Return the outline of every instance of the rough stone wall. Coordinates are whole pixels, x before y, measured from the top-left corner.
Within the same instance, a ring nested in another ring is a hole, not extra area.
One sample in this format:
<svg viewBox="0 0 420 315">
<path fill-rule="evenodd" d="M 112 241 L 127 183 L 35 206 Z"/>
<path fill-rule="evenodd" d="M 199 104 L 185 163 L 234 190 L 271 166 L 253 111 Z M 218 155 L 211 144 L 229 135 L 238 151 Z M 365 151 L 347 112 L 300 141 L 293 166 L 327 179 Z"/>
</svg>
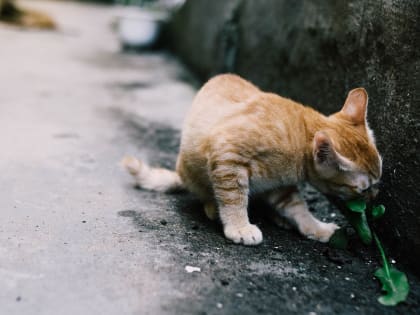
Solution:
<svg viewBox="0 0 420 315">
<path fill-rule="evenodd" d="M 229 71 L 237 73 L 252 81 L 263 89 L 273 91 L 314 107 L 327 114 L 340 110 L 348 90 L 360 86 L 366 87 L 370 97 L 368 119 L 376 135 L 378 147 L 384 158 L 383 187 L 379 199 L 387 208 L 387 214 L 381 223 L 381 234 L 393 253 L 419 271 L 416 260 L 420 257 L 420 188 L 419 148 L 420 132 L 420 0 L 353 0 L 349 1 L 285 0 L 242 0 L 228 1 L 188 0 L 171 22 L 169 30 L 172 47 L 203 80 L 217 73 Z"/>
</svg>

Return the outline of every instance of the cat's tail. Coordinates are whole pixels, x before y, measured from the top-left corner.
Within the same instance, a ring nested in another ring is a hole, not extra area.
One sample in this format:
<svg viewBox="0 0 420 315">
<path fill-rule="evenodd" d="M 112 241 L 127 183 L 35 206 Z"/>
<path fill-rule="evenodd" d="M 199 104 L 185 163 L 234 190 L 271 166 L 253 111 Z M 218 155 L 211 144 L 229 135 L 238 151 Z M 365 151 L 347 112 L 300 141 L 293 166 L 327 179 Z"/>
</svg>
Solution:
<svg viewBox="0 0 420 315">
<path fill-rule="evenodd" d="M 145 163 L 131 156 L 127 156 L 122 160 L 122 164 L 127 170 L 135 179 L 137 185 L 141 188 L 154 191 L 167 192 L 173 192 L 185 190 L 184 186 L 180 177 L 176 172 L 167 169 L 159 168 L 155 168 L 151 167 Z"/>
</svg>

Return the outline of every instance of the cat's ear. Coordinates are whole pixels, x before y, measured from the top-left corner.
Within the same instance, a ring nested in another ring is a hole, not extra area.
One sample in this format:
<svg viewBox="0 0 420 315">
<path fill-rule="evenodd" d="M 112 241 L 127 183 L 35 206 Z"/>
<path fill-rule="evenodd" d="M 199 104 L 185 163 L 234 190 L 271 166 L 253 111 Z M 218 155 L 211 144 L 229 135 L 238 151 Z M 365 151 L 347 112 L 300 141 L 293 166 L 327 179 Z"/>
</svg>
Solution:
<svg viewBox="0 0 420 315">
<path fill-rule="evenodd" d="M 340 171 L 344 171 L 348 170 L 352 168 L 352 163 L 347 159 L 340 155 L 334 148 L 334 146 L 330 138 L 326 132 L 322 131 L 315 132 L 313 143 L 313 156 L 316 168 L 322 175 L 326 177 L 333 176 L 336 172 Z"/>
<path fill-rule="evenodd" d="M 317 164 L 324 165 L 332 165 L 336 163 L 336 153 L 333 146 L 332 142 L 329 137 L 326 133 L 322 131 L 317 131 L 314 136 L 313 149 L 313 153 L 314 159 Z"/>
<path fill-rule="evenodd" d="M 368 100 L 368 94 L 364 88 L 358 88 L 351 90 L 348 94 L 347 98 L 343 107 L 341 111 L 342 115 L 344 116 L 353 123 L 357 125 L 361 125 L 365 124 L 366 120 Z"/>
</svg>

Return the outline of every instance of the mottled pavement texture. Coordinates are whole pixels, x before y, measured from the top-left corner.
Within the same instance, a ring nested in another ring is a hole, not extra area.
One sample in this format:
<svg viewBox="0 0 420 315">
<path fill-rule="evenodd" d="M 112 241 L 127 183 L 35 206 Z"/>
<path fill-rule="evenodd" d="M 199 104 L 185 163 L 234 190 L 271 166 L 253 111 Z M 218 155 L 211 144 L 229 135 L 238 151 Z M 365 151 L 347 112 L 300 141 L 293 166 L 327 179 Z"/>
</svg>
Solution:
<svg viewBox="0 0 420 315">
<path fill-rule="evenodd" d="M 160 52 L 136 54 L 122 54 L 110 25 L 116 12 L 111 7 L 65 2 L 32 2 L 27 5 L 45 9 L 52 14 L 61 28 L 56 32 L 27 31 L 0 24 L 0 141 L 1 145 L 0 218 L 0 314 L 322 314 L 419 314 L 419 281 L 409 273 L 412 291 L 407 302 L 395 308 L 382 307 L 376 300 L 381 288 L 372 275 L 378 264 L 378 254 L 353 241 L 348 251 L 333 251 L 326 245 L 305 239 L 295 232 L 278 229 L 257 212 L 267 206 L 255 201 L 253 219 L 262 229 L 265 241 L 258 247 L 237 246 L 224 239 L 220 225 L 207 220 L 198 201 L 188 194 L 167 195 L 134 189 L 130 178 L 120 168 L 119 161 L 127 153 L 146 159 L 152 164 L 173 167 L 179 142 L 182 119 L 192 99 L 197 85 L 172 55 Z M 318 194 L 307 187 L 304 192 L 312 209 L 323 220 L 343 223 L 342 217 Z M 200 267 L 200 272 L 186 273 L 185 266 Z"/>
</svg>

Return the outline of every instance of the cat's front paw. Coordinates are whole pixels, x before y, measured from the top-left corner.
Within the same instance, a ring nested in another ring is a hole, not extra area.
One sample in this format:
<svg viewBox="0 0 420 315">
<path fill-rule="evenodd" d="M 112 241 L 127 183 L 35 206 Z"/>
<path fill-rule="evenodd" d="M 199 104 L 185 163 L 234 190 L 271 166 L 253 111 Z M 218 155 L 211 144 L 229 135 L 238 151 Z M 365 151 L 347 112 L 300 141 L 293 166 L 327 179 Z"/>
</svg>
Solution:
<svg viewBox="0 0 420 315">
<path fill-rule="evenodd" d="M 248 224 L 248 225 L 240 227 L 233 225 L 226 225 L 224 228 L 224 233 L 226 237 L 231 240 L 235 243 L 241 243 L 245 245 L 257 245 L 261 243 L 263 239 L 262 233 L 256 225 Z"/>
<path fill-rule="evenodd" d="M 307 238 L 319 241 L 325 243 L 329 241 L 331 237 L 338 228 L 339 230 L 339 226 L 333 223 L 329 223 L 317 222 L 316 224 L 306 225 L 308 226 L 303 226 L 299 228 L 301 233 L 307 237 Z"/>
</svg>

